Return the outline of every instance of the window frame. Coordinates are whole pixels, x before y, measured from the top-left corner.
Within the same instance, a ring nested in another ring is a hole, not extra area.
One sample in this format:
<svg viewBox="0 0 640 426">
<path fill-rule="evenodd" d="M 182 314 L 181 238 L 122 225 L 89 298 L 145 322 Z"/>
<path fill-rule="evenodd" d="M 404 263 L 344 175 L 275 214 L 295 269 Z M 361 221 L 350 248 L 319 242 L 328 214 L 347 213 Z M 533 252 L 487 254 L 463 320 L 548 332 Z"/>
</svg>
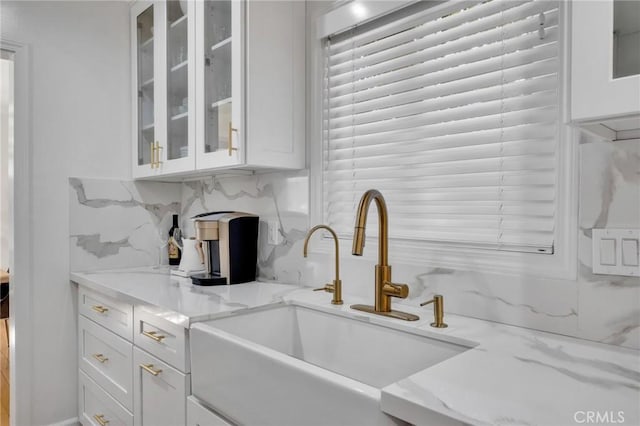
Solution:
<svg viewBox="0 0 640 426">
<path fill-rule="evenodd" d="M 556 221 L 553 254 L 542 254 L 474 248 L 440 242 L 389 239 L 389 257 L 392 264 L 420 264 L 427 268 L 442 268 L 500 274 L 523 275 L 559 279 L 575 279 L 577 274 L 578 204 L 578 131 L 569 125 L 570 50 L 570 4 L 560 1 L 560 21 L 562 28 L 559 39 L 560 71 L 560 107 L 559 130 Z M 340 1 L 310 12 L 310 20 L 315 23 L 316 32 L 310 40 L 309 53 L 310 81 L 309 89 L 310 101 L 309 122 L 310 224 L 324 223 L 323 186 L 323 39 L 331 32 L 336 33 L 353 25 L 377 18 L 398 9 L 398 4 L 384 6 L 387 2 L 353 0 L 348 2 Z M 363 252 L 362 261 L 375 262 L 377 258 L 377 230 L 370 230 L 367 237 L 368 250 Z M 312 253 L 332 253 L 334 243 L 325 236 L 319 244 L 315 244 Z M 371 12 L 359 21 L 354 12 L 355 3 L 366 7 L 372 4 Z M 351 239 L 340 239 L 340 248 L 343 253 L 351 253 Z M 442 6 L 437 5 L 432 8 L 433 16 L 437 15 Z M 408 0 L 400 5 L 405 6 L 414 2 Z M 376 214 L 374 206 L 369 214 Z"/>
</svg>

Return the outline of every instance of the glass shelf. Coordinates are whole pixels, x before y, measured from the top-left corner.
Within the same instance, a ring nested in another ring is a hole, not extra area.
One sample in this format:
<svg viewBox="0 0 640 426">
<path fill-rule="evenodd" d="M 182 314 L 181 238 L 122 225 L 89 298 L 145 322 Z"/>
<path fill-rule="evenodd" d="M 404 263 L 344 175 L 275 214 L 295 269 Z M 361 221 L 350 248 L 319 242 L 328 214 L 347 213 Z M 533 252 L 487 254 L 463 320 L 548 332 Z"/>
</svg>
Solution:
<svg viewBox="0 0 640 426">
<path fill-rule="evenodd" d="M 212 110 L 221 106 L 232 102 L 232 98 L 227 98 L 216 102 L 212 103 L 210 107 Z"/>
<path fill-rule="evenodd" d="M 151 37 L 150 38 L 141 43 L 140 43 L 139 47 L 140 49 L 144 49 L 148 47 L 153 45 L 154 39 L 155 38 Z"/>
<path fill-rule="evenodd" d="M 171 121 L 172 119 L 173 121 L 185 118 L 189 117 L 188 116 L 188 111 L 182 113 L 180 113 L 171 117 Z"/>
<path fill-rule="evenodd" d="M 173 29 L 179 25 L 187 22 L 187 15 L 183 15 L 183 16 L 174 21 L 170 24 L 170 29 Z"/>
<path fill-rule="evenodd" d="M 232 39 L 233 38 L 229 37 L 217 43 L 211 47 L 211 51 L 213 51 L 224 46 L 229 43 L 231 43 Z"/>
<path fill-rule="evenodd" d="M 188 60 L 184 60 L 183 62 L 179 63 L 171 68 L 170 70 L 171 72 L 175 72 L 183 68 L 186 70 L 188 64 Z"/>
</svg>

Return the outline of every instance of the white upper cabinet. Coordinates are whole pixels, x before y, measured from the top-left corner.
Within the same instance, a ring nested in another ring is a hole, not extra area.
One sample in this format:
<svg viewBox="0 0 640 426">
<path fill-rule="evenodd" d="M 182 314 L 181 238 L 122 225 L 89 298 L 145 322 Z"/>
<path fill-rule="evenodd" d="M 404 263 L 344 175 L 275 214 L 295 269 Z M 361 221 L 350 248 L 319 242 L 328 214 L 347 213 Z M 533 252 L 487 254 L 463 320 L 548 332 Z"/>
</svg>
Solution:
<svg viewBox="0 0 640 426">
<path fill-rule="evenodd" d="M 161 1 L 157 2 L 139 2 L 134 5 L 131 12 L 132 58 L 133 116 L 132 120 L 133 134 L 133 177 L 137 178 L 176 173 L 195 167 L 195 73 L 194 63 L 195 53 L 194 43 L 195 23 L 193 18 L 195 7 L 194 2 Z"/>
<path fill-rule="evenodd" d="M 572 1 L 572 32 L 571 115 L 574 122 L 587 123 L 587 128 L 611 139 L 618 139 L 627 132 L 640 127 L 640 2 L 621 0 L 601 0 L 597 1 Z"/>
<path fill-rule="evenodd" d="M 197 2 L 197 57 L 196 62 L 198 87 L 204 88 L 197 95 L 198 134 L 197 141 L 197 168 L 202 169 L 243 165 L 245 156 L 244 138 L 239 138 L 243 123 L 242 116 L 243 77 L 242 56 L 243 35 L 242 2 L 230 1 L 205 1 Z"/>
<path fill-rule="evenodd" d="M 136 91 L 133 98 L 133 178 L 176 177 L 181 178 L 202 172 L 233 169 L 304 169 L 305 153 L 305 3 L 298 1 L 260 1 L 252 2 L 223 0 L 219 1 L 180 1 L 136 2 L 132 8 L 132 41 L 133 85 Z"/>
</svg>

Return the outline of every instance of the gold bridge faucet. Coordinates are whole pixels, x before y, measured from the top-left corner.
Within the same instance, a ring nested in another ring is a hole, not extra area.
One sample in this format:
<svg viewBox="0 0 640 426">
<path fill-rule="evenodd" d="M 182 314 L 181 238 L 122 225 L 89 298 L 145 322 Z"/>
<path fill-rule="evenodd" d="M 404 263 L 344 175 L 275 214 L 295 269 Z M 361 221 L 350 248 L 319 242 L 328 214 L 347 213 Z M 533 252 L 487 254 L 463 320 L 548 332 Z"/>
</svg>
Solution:
<svg viewBox="0 0 640 426">
<path fill-rule="evenodd" d="M 368 210 L 372 201 L 376 202 L 378 214 L 379 230 L 378 240 L 379 244 L 378 253 L 378 263 L 375 267 L 375 306 L 357 304 L 350 307 L 353 309 L 414 322 L 420 318 L 416 315 L 391 309 L 391 297 L 404 298 L 408 296 L 409 289 L 407 285 L 393 283 L 391 279 L 391 267 L 388 263 L 388 214 L 384 198 L 379 191 L 372 189 L 365 192 L 361 198 L 357 213 L 354 233 L 352 254 L 358 256 L 362 255 L 365 242 L 365 232 Z"/>
<path fill-rule="evenodd" d="M 335 242 L 335 278 L 332 284 L 327 284 L 323 287 L 313 290 L 316 291 L 321 291 L 323 290 L 327 292 L 333 293 L 332 304 L 339 305 L 343 305 L 342 294 L 342 284 L 339 275 L 339 243 L 337 235 L 329 226 L 323 225 L 318 225 L 309 230 L 304 242 L 303 254 L 306 259 L 307 255 L 308 242 L 312 234 L 319 229 L 324 229 L 330 232 Z"/>
</svg>

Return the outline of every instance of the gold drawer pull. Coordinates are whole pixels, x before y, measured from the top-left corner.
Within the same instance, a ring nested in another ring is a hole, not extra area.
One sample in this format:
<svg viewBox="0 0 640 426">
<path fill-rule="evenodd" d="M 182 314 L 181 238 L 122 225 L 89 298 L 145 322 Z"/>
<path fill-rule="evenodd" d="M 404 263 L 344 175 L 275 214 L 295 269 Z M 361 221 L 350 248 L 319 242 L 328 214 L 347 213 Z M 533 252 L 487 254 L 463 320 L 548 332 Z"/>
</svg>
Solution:
<svg viewBox="0 0 640 426">
<path fill-rule="evenodd" d="M 102 414 L 99 415 L 97 414 L 92 417 L 101 425 L 99 426 L 106 426 L 109 422 L 109 420 L 105 420 L 104 417 L 106 417 Z"/>
<path fill-rule="evenodd" d="M 108 358 L 104 357 L 104 355 L 102 354 L 94 354 L 91 356 L 101 363 L 108 361 Z"/>
<path fill-rule="evenodd" d="M 107 312 L 109 309 L 99 305 L 94 305 L 96 306 L 92 306 L 92 309 L 97 312 L 102 313 L 102 314 Z"/>
<path fill-rule="evenodd" d="M 140 364 L 139 367 L 140 367 L 148 372 L 154 376 L 158 376 L 162 371 L 161 369 L 157 370 L 154 370 L 153 368 L 153 364 Z"/>
<path fill-rule="evenodd" d="M 167 336 L 157 334 L 157 332 L 153 331 L 150 332 L 144 331 L 143 330 L 142 334 L 156 341 L 156 342 L 160 342 Z"/>
</svg>

